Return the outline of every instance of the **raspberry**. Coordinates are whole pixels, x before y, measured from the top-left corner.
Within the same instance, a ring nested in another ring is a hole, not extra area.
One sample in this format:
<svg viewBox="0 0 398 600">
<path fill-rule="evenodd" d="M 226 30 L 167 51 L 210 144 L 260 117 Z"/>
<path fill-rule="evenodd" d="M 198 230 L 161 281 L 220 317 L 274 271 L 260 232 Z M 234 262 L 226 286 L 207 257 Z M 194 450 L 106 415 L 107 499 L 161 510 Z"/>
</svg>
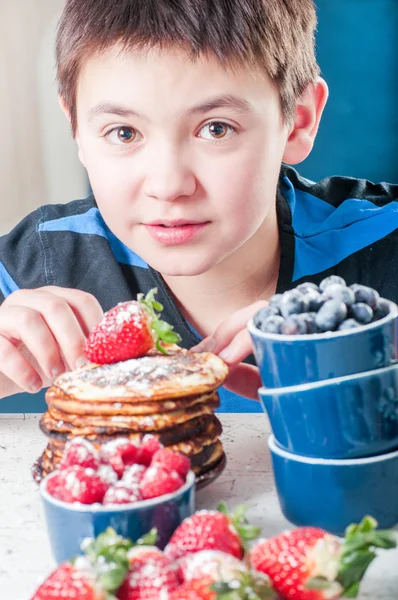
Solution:
<svg viewBox="0 0 398 600">
<path fill-rule="evenodd" d="M 47 483 L 47 492 L 58 499 L 69 503 L 74 502 L 79 502 L 83 504 L 92 504 L 101 502 L 109 486 L 106 482 L 103 481 L 93 469 L 85 468 L 78 466 L 73 466 L 60 471 L 56 471 L 54 476 L 49 477 Z"/>
<path fill-rule="evenodd" d="M 120 479 L 122 477 L 126 466 L 134 464 L 137 462 L 139 447 L 127 438 L 118 438 L 103 445 L 100 450 L 100 458 L 103 463 L 111 465 Z"/>
<path fill-rule="evenodd" d="M 135 464 L 126 468 L 121 481 L 126 485 L 134 487 L 139 486 L 143 478 L 146 471 L 147 470 L 145 466 L 137 464 Z"/>
<path fill-rule="evenodd" d="M 98 453 L 94 446 L 90 442 L 85 439 L 80 437 L 76 437 L 66 443 L 61 462 L 60 463 L 60 469 L 64 469 L 73 466 L 80 466 L 84 468 L 90 468 L 96 470 L 98 469 L 100 462 Z"/>
<path fill-rule="evenodd" d="M 148 468 L 141 483 L 141 491 L 143 499 L 148 499 L 157 497 L 174 492 L 184 485 L 183 479 L 174 471 L 169 472 L 159 466 L 155 465 Z"/>
<path fill-rule="evenodd" d="M 190 461 L 187 457 L 180 453 L 167 449 L 162 449 L 157 451 L 153 457 L 152 461 L 152 465 L 158 465 L 168 472 L 174 471 L 178 473 L 181 478 L 185 479 L 189 470 L 191 466 Z"/>
<path fill-rule="evenodd" d="M 103 499 L 103 505 L 128 504 L 142 500 L 141 492 L 138 487 L 129 486 L 124 484 L 121 480 L 114 485 L 108 488 Z"/>
<path fill-rule="evenodd" d="M 143 438 L 141 443 L 137 462 L 140 464 L 148 467 L 151 463 L 153 456 L 156 452 L 164 447 L 162 443 L 156 437 L 151 434 L 146 434 Z"/>
</svg>

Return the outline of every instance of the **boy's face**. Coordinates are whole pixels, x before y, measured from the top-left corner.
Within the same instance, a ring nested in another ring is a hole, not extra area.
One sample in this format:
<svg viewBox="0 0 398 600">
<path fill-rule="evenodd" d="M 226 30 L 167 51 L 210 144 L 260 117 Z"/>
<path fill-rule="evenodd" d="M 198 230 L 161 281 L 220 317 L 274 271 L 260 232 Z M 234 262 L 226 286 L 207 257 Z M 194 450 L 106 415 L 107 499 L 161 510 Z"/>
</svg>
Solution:
<svg viewBox="0 0 398 600">
<path fill-rule="evenodd" d="M 115 235 L 154 268 L 165 275 L 198 275 L 211 269 L 241 248 L 257 233 L 262 245 L 268 243 L 262 232 L 269 229 L 267 223 L 275 223 L 275 198 L 278 176 L 289 131 L 283 121 L 277 90 L 266 75 L 243 69 L 225 70 L 215 58 L 209 57 L 192 62 L 183 52 L 176 49 L 126 52 L 121 52 L 113 48 L 100 56 L 91 58 L 82 66 L 77 93 L 78 142 L 81 160 L 87 169 L 98 206 L 106 222 Z"/>
</svg>

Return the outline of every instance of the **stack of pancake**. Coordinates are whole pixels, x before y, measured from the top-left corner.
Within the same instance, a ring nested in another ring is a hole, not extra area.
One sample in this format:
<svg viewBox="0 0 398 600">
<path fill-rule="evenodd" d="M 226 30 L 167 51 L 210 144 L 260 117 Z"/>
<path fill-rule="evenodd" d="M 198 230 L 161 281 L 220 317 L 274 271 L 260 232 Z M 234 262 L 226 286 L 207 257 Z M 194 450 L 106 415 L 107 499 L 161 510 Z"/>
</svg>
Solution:
<svg viewBox="0 0 398 600">
<path fill-rule="evenodd" d="M 196 475 L 200 476 L 214 469 L 225 457 L 219 437 L 222 431 L 220 422 L 214 414 L 219 405 L 217 389 L 226 379 L 228 368 L 220 358 L 211 353 L 195 353 L 179 349 L 166 355 L 157 353 L 113 364 L 101 365 L 91 364 L 58 377 L 46 393 L 47 411 L 41 418 L 40 427 L 49 439 L 47 447 L 33 468 L 33 475 L 37 481 L 58 467 L 66 441 L 78 436 L 88 439 L 97 447 L 120 436 L 139 442 L 145 434 L 153 434 L 166 446 L 189 457 Z"/>
</svg>

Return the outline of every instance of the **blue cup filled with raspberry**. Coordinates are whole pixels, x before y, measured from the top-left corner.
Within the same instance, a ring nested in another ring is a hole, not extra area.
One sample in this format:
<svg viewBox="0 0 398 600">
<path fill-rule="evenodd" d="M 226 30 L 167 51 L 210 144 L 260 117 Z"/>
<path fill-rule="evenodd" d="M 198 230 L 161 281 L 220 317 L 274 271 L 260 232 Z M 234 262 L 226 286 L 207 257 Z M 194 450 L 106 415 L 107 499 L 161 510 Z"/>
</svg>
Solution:
<svg viewBox="0 0 398 600">
<path fill-rule="evenodd" d="M 257 313 L 248 325 L 253 344 L 254 352 L 264 386 L 268 388 L 280 388 L 336 378 L 386 367 L 396 362 L 398 354 L 397 333 L 398 308 L 396 304 L 380 296 L 376 290 L 356 283 L 349 285 L 339 276 L 329 276 L 318 285 L 309 282 L 303 283 L 283 294 L 277 294 L 270 298 L 268 306 Z"/>
<path fill-rule="evenodd" d="M 82 553 L 81 546 L 84 539 L 96 537 L 110 526 L 121 536 L 136 540 L 151 530 L 156 530 L 156 545 L 163 549 L 180 523 L 195 511 L 195 475 L 191 469 L 190 460 L 185 456 L 163 447 L 153 435 L 145 435 L 139 444 L 121 436 L 106 443 L 98 449 L 85 438 L 75 438 L 67 443 L 59 467 L 42 480 L 40 488 L 52 551 L 58 564 Z"/>
</svg>

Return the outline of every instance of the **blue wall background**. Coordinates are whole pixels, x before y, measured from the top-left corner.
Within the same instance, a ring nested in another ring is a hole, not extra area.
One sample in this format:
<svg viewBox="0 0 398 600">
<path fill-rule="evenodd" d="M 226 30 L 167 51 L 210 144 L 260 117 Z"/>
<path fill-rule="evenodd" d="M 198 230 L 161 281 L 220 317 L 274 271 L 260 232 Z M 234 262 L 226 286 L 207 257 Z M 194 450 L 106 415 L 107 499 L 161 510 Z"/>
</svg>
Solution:
<svg viewBox="0 0 398 600">
<path fill-rule="evenodd" d="M 317 53 L 322 72 L 330 87 L 330 96 L 313 153 L 299 168 L 300 172 L 308 178 L 316 180 L 335 174 L 367 178 L 374 181 L 398 182 L 398 0 L 317 0 L 319 22 L 317 42 Z M 22 394 L 0 401 L 0 412 L 41 412 L 45 411 L 44 392 L 34 395 Z"/>
<path fill-rule="evenodd" d="M 366 178 L 375 181 L 398 182 L 398 0 L 317 0 L 318 14 L 317 58 L 330 89 L 330 95 L 313 152 L 300 167 L 300 172 L 308 178 L 316 180 L 335 174 Z"/>
</svg>

